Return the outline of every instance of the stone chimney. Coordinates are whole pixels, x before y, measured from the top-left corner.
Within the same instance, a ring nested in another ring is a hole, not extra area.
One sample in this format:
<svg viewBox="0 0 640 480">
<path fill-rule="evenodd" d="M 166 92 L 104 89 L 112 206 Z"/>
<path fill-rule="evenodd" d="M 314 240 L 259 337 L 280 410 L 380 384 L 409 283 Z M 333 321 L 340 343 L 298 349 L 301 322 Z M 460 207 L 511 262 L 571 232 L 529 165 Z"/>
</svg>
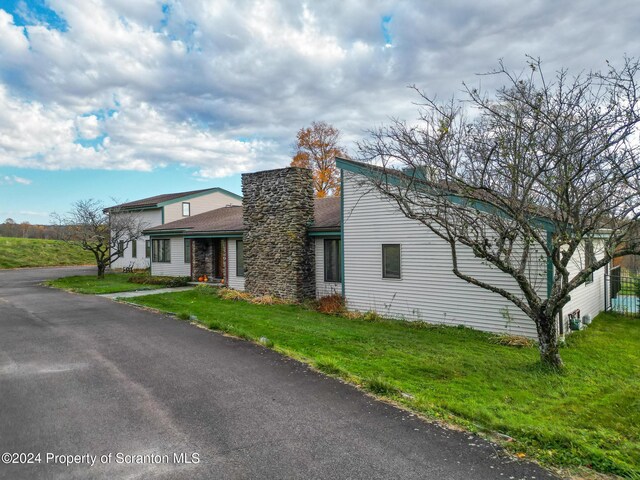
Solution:
<svg viewBox="0 0 640 480">
<path fill-rule="evenodd" d="M 288 300 L 297 301 L 315 297 L 315 258 L 314 245 L 307 232 L 314 219 L 314 195 L 311 169 L 290 167 L 282 169 L 242 174 L 244 242 L 245 290 L 254 295 L 274 295 Z"/>
</svg>

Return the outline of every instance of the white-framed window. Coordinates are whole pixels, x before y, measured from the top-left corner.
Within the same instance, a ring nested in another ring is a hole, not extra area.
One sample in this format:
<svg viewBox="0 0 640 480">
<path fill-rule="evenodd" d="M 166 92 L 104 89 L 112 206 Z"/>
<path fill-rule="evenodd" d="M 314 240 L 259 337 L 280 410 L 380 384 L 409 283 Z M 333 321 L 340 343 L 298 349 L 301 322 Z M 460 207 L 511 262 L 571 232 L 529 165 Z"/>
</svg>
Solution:
<svg viewBox="0 0 640 480">
<path fill-rule="evenodd" d="M 137 258 L 137 240 L 132 240 L 131 245 L 132 251 L 132 255 L 131 253 L 132 258 Z"/>
<path fill-rule="evenodd" d="M 382 277 L 392 279 L 401 279 L 401 251 L 400 244 L 382 244 Z"/>
<path fill-rule="evenodd" d="M 182 202 L 182 216 L 186 217 L 189 216 L 190 216 L 190 203 L 188 202 Z"/>
</svg>

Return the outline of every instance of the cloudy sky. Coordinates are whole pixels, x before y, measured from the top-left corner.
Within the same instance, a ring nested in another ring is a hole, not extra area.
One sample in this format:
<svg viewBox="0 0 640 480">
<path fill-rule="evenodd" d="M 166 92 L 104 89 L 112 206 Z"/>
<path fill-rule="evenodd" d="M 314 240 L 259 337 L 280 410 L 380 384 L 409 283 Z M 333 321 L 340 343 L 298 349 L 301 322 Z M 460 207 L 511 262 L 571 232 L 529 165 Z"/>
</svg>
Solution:
<svg viewBox="0 0 640 480">
<path fill-rule="evenodd" d="M 348 151 L 366 130 L 395 117 L 412 120 L 416 118 L 415 96 L 406 86 L 414 84 L 443 98 L 459 93 L 462 81 L 479 83 L 478 73 L 489 71 L 501 57 L 512 70 L 521 70 L 527 54 L 541 57 L 549 72 L 564 66 L 574 71 L 603 68 L 607 59 L 618 63 L 624 54 L 640 56 L 640 10 L 637 0 L 426 1 L 324 0 L 307 1 L 141 0 L 0 0 L 0 221 L 11 216 L 15 221 L 48 222 L 50 211 L 64 212 L 75 199 L 89 198 L 129 200 L 162 193 L 217 186 L 240 193 L 240 173 L 288 165 L 297 130 L 316 120 L 325 120 L 341 130 Z M 482 77 L 483 87 L 491 87 L 489 78 Z"/>
</svg>

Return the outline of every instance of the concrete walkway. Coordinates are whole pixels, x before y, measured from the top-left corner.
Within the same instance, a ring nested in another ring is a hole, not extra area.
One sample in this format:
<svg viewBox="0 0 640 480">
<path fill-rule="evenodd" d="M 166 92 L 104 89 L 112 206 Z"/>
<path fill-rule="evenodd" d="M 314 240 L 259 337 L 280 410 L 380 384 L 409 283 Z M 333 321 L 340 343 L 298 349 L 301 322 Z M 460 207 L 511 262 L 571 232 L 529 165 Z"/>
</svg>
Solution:
<svg viewBox="0 0 640 480">
<path fill-rule="evenodd" d="M 110 299 L 125 298 L 129 298 L 157 294 L 178 292 L 191 290 L 196 287 L 190 286 L 186 286 L 184 287 L 177 287 L 165 288 L 149 290 L 144 290 L 124 292 L 120 292 L 107 294 L 101 294 L 96 296 L 107 298 Z"/>
<path fill-rule="evenodd" d="M 376 400 L 353 387 L 317 373 L 306 366 L 260 346 L 198 328 L 171 317 L 91 295 L 77 295 L 38 285 L 44 280 L 77 273 L 72 270 L 42 269 L 0 272 L 0 453 L 40 453 L 40 464 L 0 464 L 0 479 L 297 479 L 422 479 L 445 480 L 521 479 L 549 480 L 555 477 L 537 465 L 512 458 L 495 445 L 468 433 L 450 430 L 421 420 L 413 414 Z"/>
</svg>

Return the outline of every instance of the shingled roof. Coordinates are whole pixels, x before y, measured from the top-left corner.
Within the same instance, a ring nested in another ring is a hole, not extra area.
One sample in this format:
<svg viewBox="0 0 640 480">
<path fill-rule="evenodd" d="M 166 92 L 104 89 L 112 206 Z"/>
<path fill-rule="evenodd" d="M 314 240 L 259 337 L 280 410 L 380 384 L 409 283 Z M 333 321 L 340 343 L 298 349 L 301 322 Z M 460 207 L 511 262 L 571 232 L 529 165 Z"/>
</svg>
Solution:
<svg viewBox="0 0 640 480">
<path fill-rule="evenodd" d="M 118 209 L 121 210 L 131 210 L 147 208 L 154 208 L 159 207 L 173 200 L 178 200 L 185 197 L 197 196 L 201 194 L 218 191 L 241 200 L 241 197 L 218 187 L 182 192 L 158 195 L 124 203 L 110 207 L 104 210 Z"/>
<path fill-rule="evenodd" d="M 230 234 L 243 232 L 243 208 L 239 206 L 228 206 L 158 226 L 145 230 L 145 233 L 159 234 L 163 232 L 197 234 Z M 314 223 L 311 228 L 312 231 L 331 231 L 340 230 L 340 197 L 335 197 L 315 199 L 314 212 Z"/>
</svg>

